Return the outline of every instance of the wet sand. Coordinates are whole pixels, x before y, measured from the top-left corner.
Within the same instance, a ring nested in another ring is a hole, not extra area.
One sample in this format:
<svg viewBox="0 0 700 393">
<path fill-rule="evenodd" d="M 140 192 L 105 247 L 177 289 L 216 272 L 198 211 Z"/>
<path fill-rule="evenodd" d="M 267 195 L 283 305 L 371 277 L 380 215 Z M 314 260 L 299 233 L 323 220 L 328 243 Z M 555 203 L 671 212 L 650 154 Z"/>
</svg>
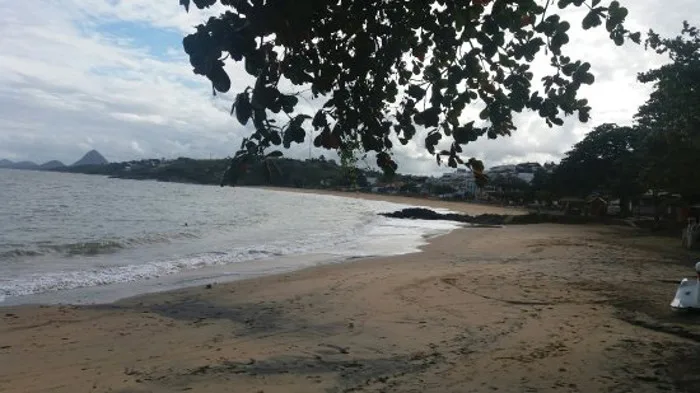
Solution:
<svg viewBox="0 0 700 393">
<path fill-rule="evenodd" d="M 317 267 L 289 274 L 143 296 L 108 305 L 82 307 L 66 306 L 23 306 L 0 309 L 0 391 L 5 392 L 365 392 L 696 392 L 700 379 L 700 317 L 672 313 L 668 306 L 679 278 L 692 275 L 692 258 L 680 250 L 678 241 L 641 235 L 628 228 L 539 224 L 489 229 L 461 229 L 434 239 L 421 253 Z"/>
<path fill-rule="evenodd" d="M 435 198 L 423 198 L 384 194 L 378 194 L 355 192 L 346 192 L 329 190 L 300 189 L 279 187 L 255 187 L 278 192 L 287 192 L 307 194 L 315 194 L 328 195 L 369 200 L 376 200 L 415 206 L 421 206 L 429 208 L 436 208 L 447 209 L 459 213 L 463 213 L 472 215 L 489 214 L 518 215 L 528 213 L 525 209 L 514 207 L 508 207 L 496 205 L 455 201 L 448 201 Z"/>
</svg>

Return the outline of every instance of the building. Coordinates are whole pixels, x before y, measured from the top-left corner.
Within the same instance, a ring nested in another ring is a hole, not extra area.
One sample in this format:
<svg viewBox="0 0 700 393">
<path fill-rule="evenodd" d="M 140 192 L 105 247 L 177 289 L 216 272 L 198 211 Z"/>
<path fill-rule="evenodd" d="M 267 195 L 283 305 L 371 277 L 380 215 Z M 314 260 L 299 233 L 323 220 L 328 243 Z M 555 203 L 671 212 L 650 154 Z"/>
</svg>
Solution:
<svg viewBox="0 0 700 393">
<path fill-rule="evenodd" d="M 505 165 L 496 166 L 489 168 L 486 172 L 487 175 L 492 178 L 497 177 L 511 178 L 512 177 L 518 178 L 530 184 L 534 178 L 536 172 L 540 170 L 546 170 L 543 166 L 536 162 Z"/>
</svg>

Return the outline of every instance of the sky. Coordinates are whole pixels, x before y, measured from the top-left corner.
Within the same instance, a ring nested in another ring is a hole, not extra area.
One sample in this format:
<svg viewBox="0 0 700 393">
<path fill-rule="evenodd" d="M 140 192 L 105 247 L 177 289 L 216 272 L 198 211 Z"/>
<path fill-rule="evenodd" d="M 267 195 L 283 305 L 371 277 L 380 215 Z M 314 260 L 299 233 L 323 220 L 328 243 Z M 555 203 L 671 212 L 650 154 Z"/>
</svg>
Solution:
<svg viewBox="0 0 700 393">
<path fill-rule="evenodd" d="M 0 0 L 0 159 L 44 161 L 58 159 L 69 165 L 91 149 L 98 149 L 110 162 L 145 158 L 208 157 L 220 158 L 232 155 L 238 148 L 242 137 L 251 132 L 229 115 L 233 94 L 212 96 L 209 81 L 194 74 L 181 45 L 182 38 L 218 9 L 185 12 L 177 0 Z M 648 97 L 651 88 L 635 82 L 637 73 L 657 66 L 668 60 L 636 45 L 614 46 L 602 27 L 586 33 L 577 28 L 572 31 L 568 55 L 591 63 L 597 83 L 580 91 L 593 107 L 592 120 L 584 124 L 572 117 L 561 127 L 550 128 L 533 113 L 517 115 L 516 130 L 512 137 L 493 140 L 484 139 L 466 146 L 465 155 L 480 158 L 489 166 L 530 161 L 556 161 L 596 125 L 608 122 L 630 124 L 637 109 Z M 622 0 L 630 12 L 626 25 L 631 30 L 647 31 L 651 28 L 663 35 L 678 35 L 683 20 L 700 14 L 700 3 L 696 0 Z M 394 151 L 401 173 L 434 174 L 445 172 L 425 150 L 421 138 Z M 227 64 L 233 83 L 232 92 L 239 91 L 252 83 L 238 64 Z M 299 158 L 321 155 L 334 156 L 327 151 L 298 145 L 285 154 Z M 575 27 L 579 26 L 583 15 L 577 11 L 562 14 Z"/>
</svg>

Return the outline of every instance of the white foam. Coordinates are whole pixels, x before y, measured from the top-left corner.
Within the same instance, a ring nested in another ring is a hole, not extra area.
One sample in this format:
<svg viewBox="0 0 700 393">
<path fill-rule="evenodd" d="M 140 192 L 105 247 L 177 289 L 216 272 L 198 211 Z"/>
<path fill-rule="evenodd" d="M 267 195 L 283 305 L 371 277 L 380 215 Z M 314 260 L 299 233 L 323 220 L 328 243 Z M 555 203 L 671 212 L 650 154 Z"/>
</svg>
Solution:
<svg viewBox="0 0 700 393">
<path fill-rule="evenodd" d="M 159 260 L 140 263 L 67 269 L 59 271 L 27 274 L 15 277 L 0 278 L 0 303 L 7 297 L 14 297 L 133 282 L 144 282 L 166 276 L 219 266 L 229 266 L 227 274 L 235 274 L 236 266 L 240 266 L 241 273 L 250 276 L 277 273 L 281 267 L 263 263 L 243 264 L 244 262 L 265 260 L 285 256 L 316 254 L 326 254 L 336 258 L 397 255 L 418 251 L 428 237 L 448 232 L 460 226 L 456 222 L 396 219 L 378 216 L 377 213 L 394 211 L 410 206 L 383 202 L 363 201 L 367 210 L 360 224 L 341 232 L 331 233 L 318 233 L 313 236 L 284 241 L 270 241 L 250 247 L 235 248 L 227 250 L 187 256 L 172 260 Z M 298 259 L 289 259 L 282 270 L 307 267 L 306 263 Z"/>
<path fill-rule="evenodd" d="M 215 253 L 195 256 L 169 261 L 161 261 L 127 265 L 96 268 L 31 274 L 6 280 L 0 280 L 0 293 L 9 296 L 20 296 L 55 291 L 65 290 L 127 282 L 146 280 L 190 270 L 194 270 L 210 266 L 223 265 L 242 261 L 268 258 L 276 254 L 261 250 L 241 250 L 230 254 Z"/>
</svg>

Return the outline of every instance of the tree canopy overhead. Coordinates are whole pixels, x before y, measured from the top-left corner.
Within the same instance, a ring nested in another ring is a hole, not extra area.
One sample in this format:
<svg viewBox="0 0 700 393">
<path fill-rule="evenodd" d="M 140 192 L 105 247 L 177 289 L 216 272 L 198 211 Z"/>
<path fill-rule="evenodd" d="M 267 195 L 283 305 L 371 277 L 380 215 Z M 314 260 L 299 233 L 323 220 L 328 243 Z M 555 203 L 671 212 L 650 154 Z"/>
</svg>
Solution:
<svg viewBox="0 0 700 393">
<path fill-rule="evenodd" d="M 196 74 L 207 76 L 216 92 L 228 92 L 232 82 L 223 67 L 227 59 L 244 62 L 246 72 L 256 79 L 254 85 L 237 94 L 232 111 L 243 126 L 252 123 L 254 130 L 243 141 L 232 163 L 232 177 L 240 162 L 264 155 L 268 147 L 302 142 L 313 134 L 315 146 L 342 151 L 359 144 L 364 152 L 376 152 L 377 164 L 390 174 L 398 167 L 391 154 L 393 134 L 400 143 L 406 144 L 416 136 L 419 128 L 426 128 L 425 148 L 441 162 L 444 158 L 449 166 L 467 165 L 480 183 L 484 181 L 483 165 L 478 159 L 462 159 L 463 146 L 484 136 L 493 139 L 511 134 L 515 129 L 513 114 L 527 109 L 536 112 L 549 126 L 562 125 L 564 116 L 575 115 L 584 123 L 591 116 L 588 101 L 577 94 L 580 86 L 594 82 L 589 63 L 567 57 L 566 52 L 571 24 L 556 13 L 558 8 L 585 7 L 588 11 L 581 22 L 584 30 L 603 25 L 616 45 L 622 45 L 626 38 L 639 42 L 640 34 L 627 31 L 622 24 L 629 12 L 616 1 L 609 2 L 576 0 L 437 0 L 433 1 L 281 0 L 178 0 L 188 10 L 192 4 L 201 9 L 220 3 L 229 10 L 197 27 L 195 32 L 184 38 L 183 45 Z M 298 93 L 281 87 L 291 85 L 310 87 L 312 97 L 322 99 L 322 107 L 310 116 L 297 110 Z M 551 73 L 535 84 L 531 63 L 542 52 L 550 56 Z M 481 104 L 479 119 L 465 119 L 462 113 L 471 104 Z M 439 150 L 437 146 L 442 138 L 451 138 L 448 150 Z M 279 150 L 267 155 L 280 156 Z"/>
</svg>

